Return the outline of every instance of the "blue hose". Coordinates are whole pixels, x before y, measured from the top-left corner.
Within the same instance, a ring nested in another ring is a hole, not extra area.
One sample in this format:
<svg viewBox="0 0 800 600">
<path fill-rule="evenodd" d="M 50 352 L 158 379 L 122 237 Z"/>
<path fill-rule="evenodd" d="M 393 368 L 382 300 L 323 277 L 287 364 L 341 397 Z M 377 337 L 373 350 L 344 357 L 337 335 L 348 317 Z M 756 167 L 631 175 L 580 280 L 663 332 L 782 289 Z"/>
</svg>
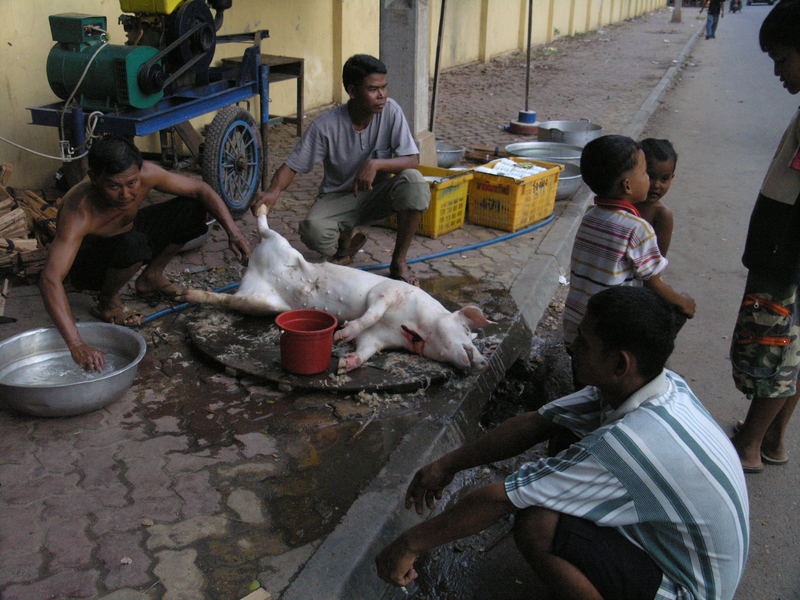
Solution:
<svg viewBox="0 0 800 600">
<path fill-rule="evenodd" d="M 407 263 L 411 264 L 439 258 L 458 253 L 474 250 L 507 240 L 534 231 L 547 225 L 555 219 L 555 214 L 530 226 L 513 233 L 499 236 L 491 240 L 427 255 L 408 260 Z M 181 304 L 165 309 L 156 312 L 144 318 L 143 323 L 147 323 L 172 313 L 181 311 L 192 305 L 189 303 L 181 303 Z M 379 270 L 389 268 L 389 263 L 360 266 L 355 268 L 367 271 Z M 241 282 L 234 282 L 212 291 L 216 293 L 221 293 L 238 288 Z"/>
</svg>

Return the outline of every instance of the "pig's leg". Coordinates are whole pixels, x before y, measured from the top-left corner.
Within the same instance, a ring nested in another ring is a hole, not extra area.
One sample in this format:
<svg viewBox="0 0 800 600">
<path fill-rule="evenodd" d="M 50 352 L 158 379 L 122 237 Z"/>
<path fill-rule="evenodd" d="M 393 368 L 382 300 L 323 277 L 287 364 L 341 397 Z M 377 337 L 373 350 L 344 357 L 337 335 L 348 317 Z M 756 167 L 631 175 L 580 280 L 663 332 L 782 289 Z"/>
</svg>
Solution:
<svg viewBox="0 0 800 600">
<path fill-rule="evenodd" d="M 384 347 L 377 338 L 367 333 L 358 338 L 357 343 L 356 352 L 347 354 L 339 360 L 336 373 L 341 374 L 358 368 L 372 356 Z"/>
<path fill-rule="evenodd" d="M 363 332 L 379 322 L 389 308 L 398 301 L 398 296 L 390 292 L 381 293 L 374 299 L 368 298 L 368 305 L 369 307 L 361 317 L 349 322 L 335 334 L 334 341 L 339 342 L 347 342 L 356 338 Z"/>
<path fill-rule="evenodd" d="M 249 296 L 242 296 L 218 293 L 195 289 L 186 289 L 177 299 L 187 302 L 202 304 L 208 304 L 218 307 L 253 315 L 270 315 L 290 310 L 292 308 L 278 297 L 265 295 Z"/>
</svg>

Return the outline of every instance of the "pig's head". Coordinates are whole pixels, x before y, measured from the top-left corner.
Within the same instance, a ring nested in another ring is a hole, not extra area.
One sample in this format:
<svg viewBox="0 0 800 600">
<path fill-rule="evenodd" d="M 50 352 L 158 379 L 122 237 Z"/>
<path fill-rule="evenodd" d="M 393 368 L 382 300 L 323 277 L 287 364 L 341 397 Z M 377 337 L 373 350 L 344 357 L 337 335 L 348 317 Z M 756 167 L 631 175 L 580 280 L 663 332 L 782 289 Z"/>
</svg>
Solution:
<svg viewBox="0 0 800 600">
<path fill-rule="evenodd" d="M 486 360 L 472 342 L 476 334 L 470 332 L 474 328 L 478 328 L 494 323 L 486 318 L 479 307 L 472 305 L 468 305 L 458 311 L 451 313 L 444 317 L 435 320 L 426 331 L 416 331 L 407 326 L 403 326 L 403 332 L 413 351 L 433 360 L 448 363 L 464 370 L 485 365 Z"/>
</svg>

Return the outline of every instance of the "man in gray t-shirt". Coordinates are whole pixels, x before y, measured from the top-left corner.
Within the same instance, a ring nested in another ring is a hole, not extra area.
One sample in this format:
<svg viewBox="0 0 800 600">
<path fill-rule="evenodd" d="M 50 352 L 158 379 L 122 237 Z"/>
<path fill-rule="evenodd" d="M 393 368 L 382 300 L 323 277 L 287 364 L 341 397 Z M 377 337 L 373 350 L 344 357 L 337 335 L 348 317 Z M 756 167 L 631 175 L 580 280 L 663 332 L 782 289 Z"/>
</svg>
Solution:
<svg viewBox="0 0 800 600">
<path fill-rule="evenodd" d="M 261 203 L 271 208 L 293 180 L 296 173 L 308 173 L 322 160 L 324 172 L 317 199 L 299 228 L 302 242 L 336 264 L 348 264 L 367 240 L 363 233 L 352 234 L 355 226 L 375 222 L 393 214 L 397 215 L 398 226 L 396 242 L 389 271 L 391 277 L 417 284 L 406 263 L 406 256 L 423 211 L 428 207 L 430 200 L 429 186 L 417 169 L 419 153 L 401 108 L 387 95 L 386 68 L 383 62 L 369 55 L 354 55 L 343 66 L 343 84 L 350 98 L 347 103 L 326 111 L 313 122 L 282 166 L 277 170 L 267 190 L 257 195 L 251 208 L 254 212 Z"/>
</svg>

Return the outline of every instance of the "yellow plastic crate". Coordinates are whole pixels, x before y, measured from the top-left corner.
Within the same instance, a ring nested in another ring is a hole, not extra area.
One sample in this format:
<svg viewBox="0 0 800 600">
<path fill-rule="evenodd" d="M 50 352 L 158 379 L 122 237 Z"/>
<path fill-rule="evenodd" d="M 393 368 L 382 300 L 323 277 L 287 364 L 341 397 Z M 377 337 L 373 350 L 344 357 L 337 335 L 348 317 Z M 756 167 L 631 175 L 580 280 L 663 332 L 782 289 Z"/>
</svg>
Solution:
<svg viewBox="0 0 800 600">
<path fill-rule="evenodd" d="M 469 184 L 473 177 L 473 172 L 468 170 L 456 170 L 420 165 L 418 169 L 423 176 L 429 177 L 446 178 L 438 183 L 430 182 L 431 198 L 429 208 L 422 213 L 422 219 L 415 233 L 435 239 L 444 234 L 459 228 L 463 225 L 465 218 L 467 195 Z M 398 228 L 396 216 L 393 215 L 380 224 L 394 229 Z"/>
<path fill-rule="evenodd" d="M 142 13 L 171 14 L 184 0 L 120 0 L 120 7 L 123 12 Z"/>
<path fill-rule="evenodd" d="M 470 223 L 486 226 L 513 232 L 547 217 L 553 213 L 559 175 L 564 166 L 557 164 L 512 157 L 515 162 L 522 164 L 528 163 L 547 168 L 547 171 L 540 172 L 520 180 L 502 176 L 476 172 L 469 186 L 468 205 L 468 219 Z M 496 160 L 485 165 L 492 166 Z"/>
</svg>

